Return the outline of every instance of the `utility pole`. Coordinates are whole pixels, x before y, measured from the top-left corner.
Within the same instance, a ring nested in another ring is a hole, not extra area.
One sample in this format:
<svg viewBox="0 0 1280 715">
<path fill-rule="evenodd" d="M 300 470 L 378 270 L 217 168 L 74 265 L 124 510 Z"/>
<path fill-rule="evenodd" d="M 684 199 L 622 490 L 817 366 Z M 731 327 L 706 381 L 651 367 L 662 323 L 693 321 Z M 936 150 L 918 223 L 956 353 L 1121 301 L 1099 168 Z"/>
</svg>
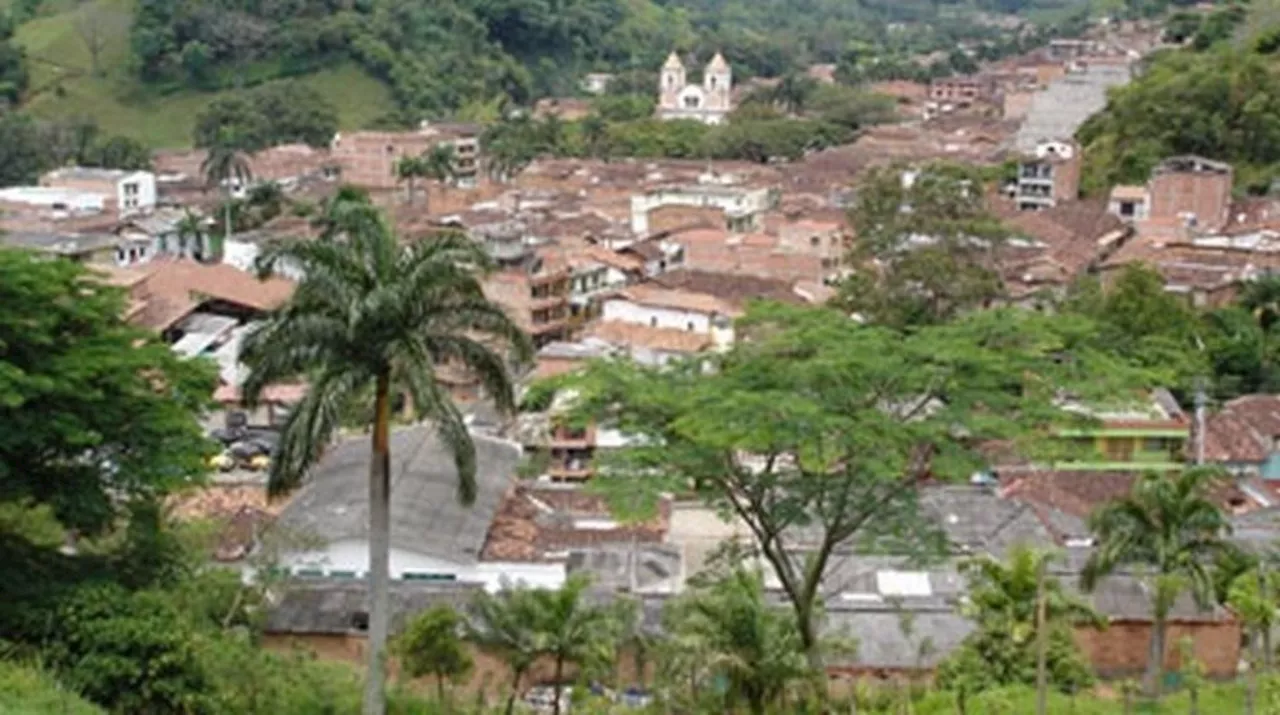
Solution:
<svg viewBox="0 0 1280 715">
<path fill-rule="evenodd" d="M 1036 610 L 1036 715 L 1046 715 L 1047 709 L 1047 652 L 1046 601 L 1045 584 L 1048 555 L 1044 554 L 1038 566 L 1036 594 L 1037 601 Z"/>
</svg>

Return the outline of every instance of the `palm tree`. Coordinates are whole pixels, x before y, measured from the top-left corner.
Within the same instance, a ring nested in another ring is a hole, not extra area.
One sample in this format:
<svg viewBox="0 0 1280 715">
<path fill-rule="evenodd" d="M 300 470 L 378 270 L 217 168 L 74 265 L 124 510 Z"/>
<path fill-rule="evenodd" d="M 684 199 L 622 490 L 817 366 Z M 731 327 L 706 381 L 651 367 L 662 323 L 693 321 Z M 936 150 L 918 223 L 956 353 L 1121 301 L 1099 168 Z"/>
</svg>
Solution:
<svg viewBox="0 0 1280 715">
<path fill-rule="evenodd" d="M 416 180 L 428 176 L 428 166 L 423 157 L 413 156 L 403 156 L 395 164 L 395 172 L 397 180 L 406 182 L 408 202 L 411 206 L 414 202 Z"/>
<path fill-rule="evenodd" d="M 426 176 L 439 182 L 443 185 L 447 185 L 457 178 L 457 154 L 454 146 L 450 144 L 436 144 L 421 157 L 426 167 Z"/>
<path fill-rule="evenodd" d="M 188 256 L 188 247 L 191 247 L 191 254 L 203 256 L 205 239 L 204 224 L 204 219 L 188 209 L 175 227 L 175 232 L 178 242 L 178 251 L 180 256 L 184 257 Z M 161 252 L 167 252 L 169 246 L 165 245 L 161 247 Z"/>
<path fill-rule="evenodd" d="M 1265 562 L 1260 562 L 1256 567 L 1234 579 L 1229 589 L 1227 603 L 1245 626 L 1250 654 L 1246 702 L 1246 712 L 1252 713 L 1257 689 L 1257 671 L 1270 672 L 1273 661 L 1272 631 L 1280 620 L 1280 573 L 1269 570 Z"/>
<path fill-rule="evenodd" d="M 704 590 L 693 592 L 672 603 L 668 619 L 674 638 L 685 643 L 703 659 L 707 673 L 724 677 L 729 682 L 728 699 L 745 701 L 751 713 L 759 715 L 783 694 L 788 685 L 806 674 L 808 667 L 795 620 L 783 610 L 771 606 L 765 601 L 763 579 L 759 573 L 739 569 Z"/>
<path fill-rule="evenodd" d="M 1157 699 L 1160 694 L 1168 616 L 1178 596 L 1188 589 L 1202 607 L 1211 601 L 1213 592 L 1212 566 L 1219 555 L 1230 548 L 1224 537 L 1231 529 L 1222 512 L 1207 498 L 1209 487 L 1219 478 L 1219 471 L 1207 468 L 1191 468 L 1171 477 L 1150 473 L 1139 478 L 1128 495 L 1102 507 L 1089 518 L 1096 545 L 1081 575 L 1081 586 L 1091 592 L 1105 576 L 1126 565 L 1150 568 L 1153 619 L 1145 681 L 1146 690 Z"/>
<path fill-rule="evenodd" d="M 435 366 L 447 361 L 474 373 L 500 411 L 514 410 L 513 389 L 505 360 L 491 345 L 504 345 L 522 362 L 532 353 L 528 339 L 499 306 L 485 299 L 478 276 L 492 266 L 482 247 L 462 235 L 448 233 L 401 245 L 385 217 L 367 201 L 341 201 L 327 208 L 334 225 L 329 236 L 312 241 L 287 241 L 265 248 L 257 266 L 262 276 L 284 263 L 304 275 L 291 299 L 245 337 L 241 359 L 251 369 L 242 389 L 252 404 L 268 384 L 304 377 L 310 390 L 282 425 L 280 446 L 269 473 L 268 490 L 277 494 L 295 488 L 332 438 L 344 410 L 372 388 L 374 399 L 370 477 L 369 571 L 371 598 L 365 714 L 380 715 L 385 710 L 383 657 L 388 627 L 390 454 L 389 447 L 391 402 L 399 394 L 407 395 L 419 417 L 430 422 L 451 453 L 458 472 L 460 501 L 469 505 L 475 498 L 475 449 L 459 411 L 434 376 Z"/>
<path fill-rule="evenodd" d="M 506 715 L 511 715 L 522 680 L 539 656 L 539 645 L 534 626 L 534 617 L 537 607 L 533 600 L 533 591 L 514 588 L 505 588 L 495 595 L 479 593 L 469 606 L 468 638 L 482 650 L 504 661 L 511 671 L 512 679 L 505 710 Z"/>
<path fill-rule="evenodd" d="M 201 166 L 201 170 L 207 186 L 222 187 L 224 194 L 224 241 L 230 238 L 232 231 L 232 192 L 234 186 L 244 186 L 253 179 L 248 154 L 241 150 L 235 141 L 227 137 L 222 137 L 218 142 L 211 146 Z M 221 251 L 214 250 L 215 255 Z"/>
<path fill-rule="evenodd" d="M 553 685 L 554 702 L 552 715 L 561 715 L 561 693 L 565 664 L 572 664 L 581 668 L 597 668 L 613 662 L 615 653 L 614 643 L 622 636 L 622 622 L 618 611 L 609 607 L 590 605 L 585 598 L 590 581 L 579 574 L 569 578 L 560 589 L 536 589 L 530 593 L 535 607 L 533 624 L 539 652 L 550 658 L 554 664 Z"/>
</svg>

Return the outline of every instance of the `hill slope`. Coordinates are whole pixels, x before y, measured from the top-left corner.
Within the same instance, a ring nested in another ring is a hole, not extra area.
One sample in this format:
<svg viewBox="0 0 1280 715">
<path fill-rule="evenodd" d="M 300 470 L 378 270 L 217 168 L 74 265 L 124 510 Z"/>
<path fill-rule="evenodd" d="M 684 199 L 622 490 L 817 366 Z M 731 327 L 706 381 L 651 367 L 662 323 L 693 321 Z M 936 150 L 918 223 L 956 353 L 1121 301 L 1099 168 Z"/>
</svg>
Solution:
<svg viewBox="0 0 1280 715">
<path fill-rule="evenodd" d="M 37 116 L 53 119 L 93 117 L 106 134 L 120 134 L 136 138 L 156 148 L 189 146 L 197 112 L 220 93 L 187 90 L 163 94 L 142 85 L 130 71 L 128 28 L 131 13 L 130 0 L 93 0 L 63 11 L 39 17 L 21 25 L 16 34 L 18 42 L 26 49 L 31 62 L 32 83 L 25 107 Z M 338 109 L 341 125 L 344 130 L 364 126 L 396 108 L 388 88 L 351 62 L 295 80 L 313 87 L 329 98 Z M 93 22 L 101 48 L 99 55 L 100 74 L 93 73 L 91 53 L 82 32 L 88 22 Z"/>
</svg>

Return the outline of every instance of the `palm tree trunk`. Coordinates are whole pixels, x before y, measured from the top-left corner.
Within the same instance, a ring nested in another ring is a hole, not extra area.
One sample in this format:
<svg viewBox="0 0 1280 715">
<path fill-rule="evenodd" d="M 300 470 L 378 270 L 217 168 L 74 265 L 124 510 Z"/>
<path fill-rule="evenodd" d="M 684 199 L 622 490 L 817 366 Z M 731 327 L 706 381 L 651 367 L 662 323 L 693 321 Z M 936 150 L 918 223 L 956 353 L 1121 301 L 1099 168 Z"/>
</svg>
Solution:
<svg viewBox="0 0 1280 715">
<path fill-rule="evenodd" d="M 1149 651 L 1149 658 L 1144 679 L 1147 692 L 1154 699 L 1159 699 L 1161 692 L 1161 684 L 1165 641 L 1167 626 L 1166 617 L 1164 613 L 1157 612 L 1154 616 Z"/>
<path fill-rule="evenodd" d="M 390 460 L 389 437 L 390 422 L 389 375 L 383 374 L 378 377 L 376 388 L 369 490 L 370 505 L 369 558 L 370 608 L 368 642 L 368 661 L 363 711 L 364 715 L 383 715 L 385 711 L 385 695 L 383 687 L 385 676 L 384 653 L 388 636 L 389 620 L 389 592 Z"/>
<path fill-rule="evenodd" d="M 1046 620 L 1046 608 L 1045 579 L 1046 560 L 1042 558 L 1037 572 L 1036 637 L 1036 715 L 1047 715 L 1047 660 L 1048 630 Z"/>
<path fill-rule="evenodd" d="M 553 715 L 561 715 L 561 684 L 563 672 L 563 666 L 564 662 L 563 657 L 557 656 L 555 661 L 553 691 Z"/>
<path fill-rule="evenodd" d="M 1248 663 L 1248 670 L 1246 676 L 1246 684 L 1244 710 L 1245 715 L 1254 715 L 1258 684 L 1258 676 L 1257 671 L 1260 664 L 1260 659 L 1258 654 L 1259 634 L 1255 632 L 1249 636 L 1248 650 L 1249 654 Z"/>
</svg>

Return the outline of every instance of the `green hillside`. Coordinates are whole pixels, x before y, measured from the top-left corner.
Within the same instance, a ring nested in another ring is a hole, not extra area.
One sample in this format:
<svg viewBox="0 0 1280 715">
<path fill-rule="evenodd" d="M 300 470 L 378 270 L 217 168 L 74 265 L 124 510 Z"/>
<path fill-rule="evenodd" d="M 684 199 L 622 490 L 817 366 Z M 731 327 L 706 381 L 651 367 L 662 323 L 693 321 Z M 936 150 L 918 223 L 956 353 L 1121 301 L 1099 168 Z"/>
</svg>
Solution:
<svg viewBox="0 0 1280 715">
<path fill-rule="evenodd" d="M 185 91 L 163 94 L 142 85 L 131 71 L 128 38 L 131 0 L 94 0 L 64 11 L 42 16 L 21 25 L 15 35 L 30 57 L 32 80 L 26 108 L 37 116 L 53 119 L 68 119 L 86 116 L 94 118 L 105 133 L 131 136 L 157 148 L 189 146 L 197 112 L 220 93 Z M 351 62 L 295 80 L 319 90 L 338 107 L 342 128 L 358 128 L 393 110 L 395 105 L 388 88 Z M 94 75 L 87 41 L 82 35 L 82 26 L 91 20 L 98 29 L 102 49 L 98 59 L 104 73 Z"/>
</svg>

